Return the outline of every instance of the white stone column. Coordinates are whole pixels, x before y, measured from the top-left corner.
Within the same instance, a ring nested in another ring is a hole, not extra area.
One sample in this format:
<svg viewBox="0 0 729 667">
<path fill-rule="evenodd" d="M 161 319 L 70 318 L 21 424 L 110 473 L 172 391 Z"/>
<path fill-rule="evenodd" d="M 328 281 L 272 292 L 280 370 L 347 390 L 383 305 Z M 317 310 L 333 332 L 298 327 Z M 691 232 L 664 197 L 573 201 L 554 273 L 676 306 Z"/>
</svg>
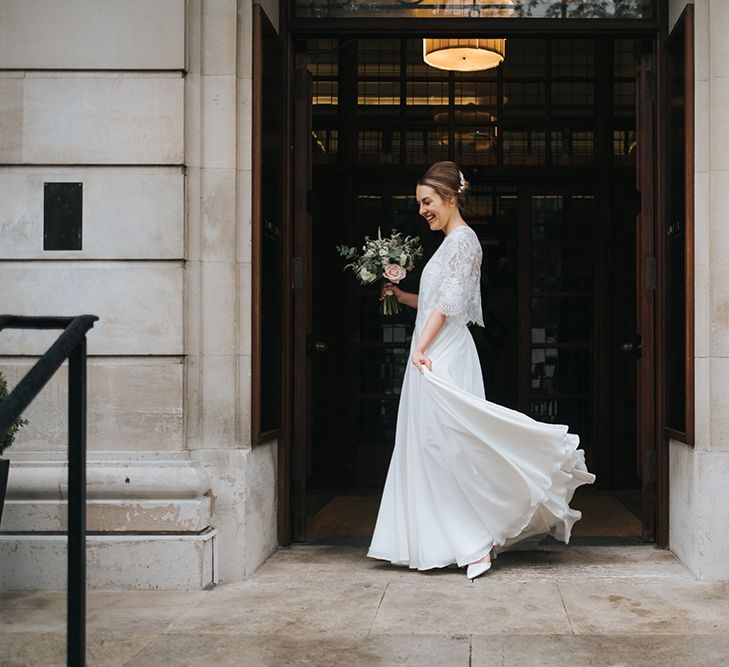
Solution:
<svg viewBox="0 0 729 667">
<path fill-rule="evenodd" d="M 708 9 L 704 14 L 706 23 L 702 28 L 708 36 L 708 111 L 709 243 L 709 313 L 710 321 L 708 359 L 710 379 L 709 390 L 710 394 L 709 411 L 710 431 L 704 445 L 697 448 L 698 461 L 697 480 L 702 498 L 701 513 L 701 526 L 698 539 L 700 562 L 699 576 L 703 579 L 729 579 L 729 216 L 729 48 L 726 37 L 729 26 L 729 5 L 719 0 L 703 0 Z"/>
<path fill-rule="evenodd" d="M 188 4 L 188 61 L 186 83 L 186 156 L 188 192 L 188 246 L 186 320 L 187 342 L 186 423 L 191 456 L 205 467 L 212 487 L 213 523 L 220 532 L 221 578 L 236 580 L 254 571 L 276 547 L 276 442 L 252 448 L 250 437 L 251 299 L 251 118 L 252 0 L 191 0 Z"/>
<path fill-rule="evenodd" d="M 696 416 L 694 449 L 673 440 L 670 444 L 670 548 L 702 580 L 729 580 L 729 428 L 729 221 L 726 216 L 729 209 L 729 50 L 725 36 L 729 28 L 729 4 L 721 0 L 695 0 L 695 364 L 695 394 Z M 686 3 L 682 1 L 671 1 L 671 25 L 677 19 Z"/>
</svg>

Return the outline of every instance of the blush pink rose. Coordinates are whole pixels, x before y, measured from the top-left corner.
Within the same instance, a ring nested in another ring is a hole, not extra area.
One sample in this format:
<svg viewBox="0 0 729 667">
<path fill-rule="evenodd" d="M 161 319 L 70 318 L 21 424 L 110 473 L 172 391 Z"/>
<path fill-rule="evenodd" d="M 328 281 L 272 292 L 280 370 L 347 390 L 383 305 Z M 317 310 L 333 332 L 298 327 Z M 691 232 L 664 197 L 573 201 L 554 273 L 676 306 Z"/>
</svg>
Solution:
<svg viewBox="0 0 729 667">
<path fill-rule="evenodd" d="M 403 267 L 398 264 L 389 264 L 385 266 L 383 276 L 388 280 L 393 283 L 398 283 L 405 278 L 407 272 Z"/>
</svg>

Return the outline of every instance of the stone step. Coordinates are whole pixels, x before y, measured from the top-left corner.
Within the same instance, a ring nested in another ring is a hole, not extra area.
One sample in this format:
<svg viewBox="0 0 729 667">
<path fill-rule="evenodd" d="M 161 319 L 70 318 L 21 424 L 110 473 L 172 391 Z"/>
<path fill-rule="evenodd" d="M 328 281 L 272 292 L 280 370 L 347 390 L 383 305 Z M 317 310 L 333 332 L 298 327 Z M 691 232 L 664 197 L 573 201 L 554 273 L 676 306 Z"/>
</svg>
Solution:
<svg viewBox="0 0 729 667">
<path fill-rule="evenodd" d="M 199 590 L 218 582 L 219 575 L 217 530 L 209 527 L 198 533 L 136 534 L 132 533 L 111 533 L 87 536 L 87 580 L 89 589 L 170 590 Z M 59 534 L 27 534 L 0 534 L 0 591 L 41 590 L 63 590 L 66 586 L 67 561 L 66 556 L 66 536 Z"/>
</svg>

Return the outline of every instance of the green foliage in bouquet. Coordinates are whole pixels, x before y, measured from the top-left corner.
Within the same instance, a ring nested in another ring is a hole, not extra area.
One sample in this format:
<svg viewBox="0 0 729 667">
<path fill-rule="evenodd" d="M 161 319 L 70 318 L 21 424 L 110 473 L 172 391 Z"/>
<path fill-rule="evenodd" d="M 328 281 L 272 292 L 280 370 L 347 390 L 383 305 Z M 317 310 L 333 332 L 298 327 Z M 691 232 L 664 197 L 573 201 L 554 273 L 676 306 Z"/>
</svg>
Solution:
<svg viewBox="0 0 729 667">
<path fill-rule="evenodd" d="M 362 284 L 369 284 L 383 276 L 384 269 L 391 264 L 396 264 L 410 271 L 414 266 L 414 260 L 420 258 L 423 252 L 419 237 L 404 236 L 394 229 L 390 237 L 382 238 L 380 229 L 378 227 L 378 239 L 372 239 L 365 235 L 361 255 L 356 247 L 343 245 L 337 246 L 337 250 L 341 256 L 350 261 L 344 268 L 351 268 Z"/>
<path fill-rule="evenodd" d="M 400 282 L 415 265 L 415 260 L 421 257 L 423 252 L 419 237 L 404 236 L 394 229 L 389 237 L 382 237 L 380 227 L 376 239 L 365 236 L 361 252 L 354 246 L 338 245 L 335 249 L 349 262 L 343 269 L 351 268 L 358 280 L 363 284 L 370 284 L 379 279 L 396 284 Z M 386 291 L 382 312 L 387 315 L 400 313 L 400 306 L 393 294 Z"/>
</svg>

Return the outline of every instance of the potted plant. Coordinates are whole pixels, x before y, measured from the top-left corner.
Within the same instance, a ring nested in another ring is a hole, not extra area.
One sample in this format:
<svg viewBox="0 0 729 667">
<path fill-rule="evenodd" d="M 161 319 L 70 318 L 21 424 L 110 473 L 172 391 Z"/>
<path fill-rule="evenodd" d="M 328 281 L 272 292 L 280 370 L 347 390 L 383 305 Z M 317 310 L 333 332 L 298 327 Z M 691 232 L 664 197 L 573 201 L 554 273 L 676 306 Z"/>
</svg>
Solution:
<svg viewBox="0 0 729 667">
<path fill-rule="evenodd" d="M 7 485 L 10 460 L 1 457 L 5 450 L 12 445 L 19 429 L 28 424 L 29 421 L 19 416 L 8 431 L 0 436 L 0 521 L 1 523 Z M 7 383 L 3 373 L 0 370 L 0 403 L 8 396 Z"/>
</svg>

